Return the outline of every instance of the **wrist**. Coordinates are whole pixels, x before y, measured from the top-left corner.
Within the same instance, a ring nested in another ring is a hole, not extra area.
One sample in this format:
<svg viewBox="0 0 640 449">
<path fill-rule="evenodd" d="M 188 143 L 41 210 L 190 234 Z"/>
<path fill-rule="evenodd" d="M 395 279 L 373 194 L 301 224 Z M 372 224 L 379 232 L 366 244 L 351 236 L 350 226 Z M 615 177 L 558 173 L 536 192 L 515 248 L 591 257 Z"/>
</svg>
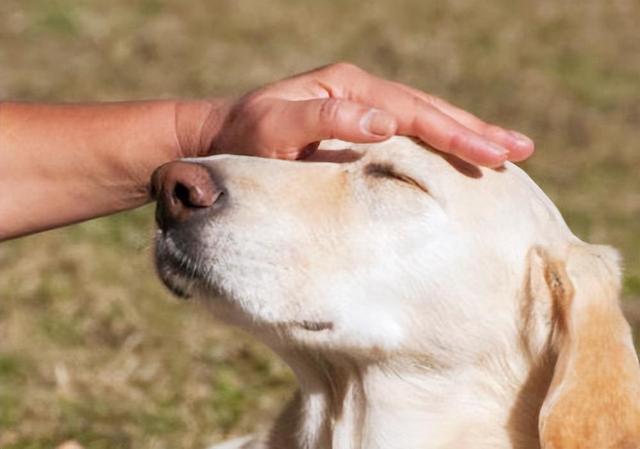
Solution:
<svg viewBox="0 0 640 449">
<path fill-rule="evenodd" d="M 212 144 L 222 127 L 232 105 L 232 100 L 228 98 L 216 98 L 208 100 L 180 100 L 175 102 L 175 131 L 178 157 L 200 157 L 209 155 L 212 151 Z"/>
</svg>

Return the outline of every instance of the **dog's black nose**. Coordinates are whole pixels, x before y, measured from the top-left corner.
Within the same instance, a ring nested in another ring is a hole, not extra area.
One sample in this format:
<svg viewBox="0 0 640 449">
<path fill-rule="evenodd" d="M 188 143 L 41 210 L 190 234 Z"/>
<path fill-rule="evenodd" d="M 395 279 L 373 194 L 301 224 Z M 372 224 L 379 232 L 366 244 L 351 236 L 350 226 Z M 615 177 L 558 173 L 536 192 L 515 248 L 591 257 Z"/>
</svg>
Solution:
<svg viewBox="0 0 640 449">
<path fill-rule="evenodd" d="M 151 184 L 152 195 L 157 201 L 156 220 L 160 229 L 165 229 L 169 226 L 185 222 L 195 214 L 211 207 L 218 201 L 223 194 L 223 190 L 214 182 L 212 175 L 206 166 L 197 163 L 177 161 L 165 164 L 157 169 L 152 175 Z"/>
</svg>

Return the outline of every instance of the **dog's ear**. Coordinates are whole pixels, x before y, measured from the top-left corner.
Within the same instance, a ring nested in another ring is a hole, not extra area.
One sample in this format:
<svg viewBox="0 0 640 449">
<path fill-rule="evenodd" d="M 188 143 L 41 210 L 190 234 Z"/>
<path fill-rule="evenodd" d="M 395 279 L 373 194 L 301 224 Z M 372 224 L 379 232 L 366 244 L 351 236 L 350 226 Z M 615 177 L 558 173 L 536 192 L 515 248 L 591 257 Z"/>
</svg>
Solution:
<svg viewBox="0 0 640 449">
<path fill-rule="evenodd" d="M 550 344 L 555 360 L 552 379 L 539 415 L 539 433 L 541 449 L 640 449 L 640 369 L 629 326 L 623 316 L 618 301 L 620 285 L 620 273 L 617 252 L 607 247 L 578 243 L 571 246 L 564 262 L 553 260 L 543 253 L 537 252 L 539 283 L 544 283 L 549 306 L 547 316 L 553 328 Z"/>
</svg>

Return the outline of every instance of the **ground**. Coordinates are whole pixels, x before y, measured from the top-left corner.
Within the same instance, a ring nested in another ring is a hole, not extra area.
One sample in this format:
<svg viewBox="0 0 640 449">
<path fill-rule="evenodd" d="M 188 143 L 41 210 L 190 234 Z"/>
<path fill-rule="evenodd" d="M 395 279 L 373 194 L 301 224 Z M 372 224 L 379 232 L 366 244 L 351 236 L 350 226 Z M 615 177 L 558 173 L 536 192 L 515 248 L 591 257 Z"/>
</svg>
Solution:
<svg viewBox="0 0 640 449">
<path fill-rule="evenodd" d="M 640 119 L 640 44 L 637 31 L 640 3 L 634 0 L 585 0 L 580 2 L 489 0 L 426 1 L 422 0 L 325 0 L 320 2 L 285 0 L 139 0 L 2 0 L 0 7 L 0 98 L 60 101 L 116 100 L 167 97 L 194 97 L 236 94 L 269 81 L 333 61 L 348 60 L 385 77 L 390 77 L 443 96 L 489 120 L 526 132 L 536 140 L 538 152 L 524 167 L 560 207 L 573 230 L 586 241 L 613 244 L 622 251 L 626 265 L 623 300 L 630 319 L 640 324 L 640 192 L 638 126 Z M 0 245 L 0 448 L 46 449 L 74 439 L 87 449 L 203 448 L 207 443 L 265 425 L 292 392 L 292 375 L 264 347 L 200 314 L 197 308 L 172 298 L 156 280 L 151 262 L 152 208 L 147 208 Z"/>
</svg>

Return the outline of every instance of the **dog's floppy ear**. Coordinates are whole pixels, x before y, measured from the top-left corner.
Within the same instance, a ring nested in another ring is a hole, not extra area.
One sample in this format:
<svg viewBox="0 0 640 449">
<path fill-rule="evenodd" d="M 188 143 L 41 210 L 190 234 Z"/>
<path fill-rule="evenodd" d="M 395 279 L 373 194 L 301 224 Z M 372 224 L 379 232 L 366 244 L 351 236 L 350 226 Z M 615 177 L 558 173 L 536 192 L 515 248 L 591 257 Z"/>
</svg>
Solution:
<svg viewBox="0 0 640 449">
<path fill-rule="evenodd" d="M 617 253 L 608 247 L 578 243 L 571 245 L 565 263 L 545 257 L 543 276 L 550 301 L 550 318 L 553 328 L 550 348 L 556 357 L 552 379 L 539 416 L 539 434 L 542 449 L 640 449 L 640 370 L 629 327 L 621 312 L 618 301 L 620 276 Z"/>
</svg>

